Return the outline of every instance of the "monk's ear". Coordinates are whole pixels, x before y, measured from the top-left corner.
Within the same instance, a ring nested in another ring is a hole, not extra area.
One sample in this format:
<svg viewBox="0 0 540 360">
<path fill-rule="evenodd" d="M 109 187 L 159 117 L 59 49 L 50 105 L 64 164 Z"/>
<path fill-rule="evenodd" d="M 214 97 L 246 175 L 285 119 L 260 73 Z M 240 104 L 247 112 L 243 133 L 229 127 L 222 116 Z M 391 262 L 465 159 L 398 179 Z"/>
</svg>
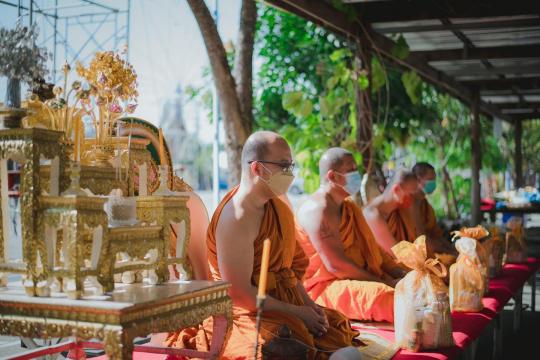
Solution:
<svg viewBox="0 0 540 360">
<path fill-rule="evenodd" d="M 392 194 L 398 198 L 400 197 L 400 192 L 401 194 L 402 189 L 401 189 L 399 184 L 393 184 L 391 190 L 392 190 Z"/>
<path fill-rule="evenodd" d="M 260 174 L 259 175 L 260 170 L 259 169 L 258 162 L 254 161 L 255 162 L 251 162 L 250 166 L 250 170 L 253 175 L 255 176 L 259 176 Z"/>
<path fill-rule="evenodd" d="M 336 174 L 334 170 L 328 170 L 326 176 L 327 181 L 330 182 L 336 182 Z"/>
</svg>

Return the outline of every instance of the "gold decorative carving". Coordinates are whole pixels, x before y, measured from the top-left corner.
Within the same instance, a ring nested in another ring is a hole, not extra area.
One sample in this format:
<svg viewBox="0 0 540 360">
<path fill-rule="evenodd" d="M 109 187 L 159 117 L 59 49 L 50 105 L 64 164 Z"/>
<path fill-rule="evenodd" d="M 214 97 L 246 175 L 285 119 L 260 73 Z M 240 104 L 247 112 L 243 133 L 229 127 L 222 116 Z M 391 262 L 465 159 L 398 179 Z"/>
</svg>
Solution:
<svg viewBox="0 0 540 360">
<path fill-rule="evenodd" d="M 26 129 L 19 128 L 13 129 L 0 130 L 0 159 L 12 159 L 22 163 L 20 188 L 21 194 L 21 217 L 23 260 L 25 264 L 24 270 L 4 263 L 4 252 L 0 253 L 0 271 L 11 272 L 24 272 L 28 281 L 35 283 L 43 279 L 43 275 L 39 273 L 37 266 L 38 253 L 42 258 L 46 251 L 43 239 L 37 236 L 38 204 L 38 198 L 41 192 L 41 179 L 39 175 L 39 168 L 40 158 L 52 159 L 59 156 L 60 174 L 64 174 L 64 168 L 68 162 L 62 132 L 36 128 Z M 60 177 L 60 184 L 65 183 L 67 180 Z"/>
<path fill-rule="evenodd" d="M 188 277 L 192 279 L 192 270 L 189 262 L 187 259 L 187 250 L 190 238 L 190 214 L 187 206 L 188 196 L 178 195 L 173 196 L 149 196 L 137 198 L 137 216 L 140 221 L 147 224 L 159 224 L 163 226 L 163 252 L 165 255 L 164 261 L 160 262 L 156 271 L 160 281 L 166 281 L 169 277 L 168 265 L 180 264 L 183 265 Z M 181 257 L 173 256 L 169 257 L 170 241 L 172 231 L 171 226 L 172 222 L 179 223 L 185 222 L 185 236 L 181 253 Z"/>
<path fill-rule="evenodd" d="M 36 301 L 22 302 L 10 300 L 10 296 L 0 294 L 0 334 L 36 338 L 56 338 L 73 337 L 77 340 L 86 341 L 96 339 L 102 342 L 107 356 L 111 359 L 132 359 L 133 339 L 138 336 L 146 336 L 151 333 L 174 331 L 178 329 L 196 325 L 211 316 L 224 318 L 227 323 L 226 338 L 232 326 L 232 302 L 227 293 L 229 285 L 225 283 L 195 281 L 187 285 L 168 284 L 163 286 L 163 293 L 148 297 L 146 289 L 140 285 L 128 285 L 121 292 L 123 300 L 113 299 L 104 301 L 105 306 L 92 306 L 92 302 L 85 303 L 85 300 L 69 301 L 55 301 L 40 299 Z"/>
<path fill-rule="evenodd" d="M 63 282 L 70 280 L 75 283 L 75 289 L 70 289 L 68 295 L 73 298 L 78 298 L 82 295 L 84 280 L 87 276 L 96 276 L 98 280 L 102 278 L 104 263 L 109 257 L 109 246 L 107 233 L 108 223 L 107 216 L 103 209 L 105 199 L 97 197 L 82 197 L 78 196 L 62 197 L 41 196 L 40 201 L 40 215 L 38 219 L 40 238 L 44 239 L 46 235 L 46 227 L 52 228 L 55 232 L 63 227 L 65 236 L 63 238 L 65 250 L 64 267 L 60 270 L 49 268 L 51 264 L 47 261 L 47 250 L 42 255 L 42 264 L 49 264 L 43 266 L 43 277 L 48 280 L 52 276 L 62 278 Z M 85 234 L 91 233 L 101 225 L 101 246 L 98 263 L 95 268 L 85 266 L 85 254 L 91 254 L 92 251 L 84 248 L 92 247 L 92 242 L 85 241 Z"/>
<path fill-rule="evenodd" d="M 108 253 L 108 264 L 103 267 L 103 271 L 100 275 L 101 279 L 100 283 L 104 286 L 105 291 L 110 291 L 114 289 L 113 275 L 116 273 L 122 273 L 128 271 L 155 270 L 157 266 L 162 266 L 166 254 L 163 253 L 163 247 L 162 243 L 163 239 L 161 226 L 131 226 L 127 227 L 110 228 L 108 237 L 109 239 L 110 249 Z M 132 259 L 139 260 L 138 263 L 119 266 L 116 260 L 118 253 L 127 253 Z M 141 261 L 153 248 L 157 253 L 154 261 Z"/>
<path fill-rule="evenodd" d="M 94 194 L 99 195 L 108 195 L 113 189 L 120 188 L 124 194 L 127 194 L 128 188 L 128 184 L 124 181 L 117 179 L 116 174 L 116 170 L 112 167 L 86 166 L 81 166 L 80 181 L 80 187 L 84 189 L 87 188 Z M 50 176 L 50 166 L 46 165 L 42 165 L 40 168 L 40 175 L 42 179 L 46 179 L 43 182 L 47 187 Z M 66 168 L 62 177 L 68 180 L 61 191 L 66 189 L 69 185 L 69 169 Z"/>
</svg>

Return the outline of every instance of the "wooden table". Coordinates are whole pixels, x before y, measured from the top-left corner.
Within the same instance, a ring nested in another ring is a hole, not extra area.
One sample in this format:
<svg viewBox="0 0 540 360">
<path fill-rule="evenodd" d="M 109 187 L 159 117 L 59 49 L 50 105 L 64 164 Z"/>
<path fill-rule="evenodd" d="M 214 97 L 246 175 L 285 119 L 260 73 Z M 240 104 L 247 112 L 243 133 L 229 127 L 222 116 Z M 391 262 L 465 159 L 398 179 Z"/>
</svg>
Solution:
<svg viewBox="0 0 540 360">
<path fill-rule="evenodd" d="M 30 338 L 74 338 L 74 343 L 80 350 L 86 342 L 94 339 L 101 342 L 109 359 L 132 359 L 134 337 L 145 336 L 154 333 L 173 331 L 182 328 L 197 325 L 210 316 L 214 317 L 214 336 L 209 353 L 188 351 L 190 355 L 207 358 L 218 358 L 232 324 L 232 302 L 227 293 L 229 284 L 224 282 L 198 281 L 177 281 L 177 282 L 151 286 L 142 284 L 120 285 L 111 295 L 97 296 L 84 296 L 79 300 L 72 300 L 62 293 L 53 293 L 51 297 L 28 297 L 22 287 L 10 286 L 0 289 L 0 334 Z M 162 348 L 138 346 L 137 351 L 165 353 Z"/>
<path fill-rule="evenodd" d="M 521 216 L 524 214 L 540 214 L 540 205 L 532 204 L 528 206 L 516 207 L 504 207 L 494 208 L 490 210 L 483 210 L 482 213 L 488 213 L 490 217 L 490 222 L 495 222 L 497 213 L 509 213 L 514 215 Z"/>
</svg>

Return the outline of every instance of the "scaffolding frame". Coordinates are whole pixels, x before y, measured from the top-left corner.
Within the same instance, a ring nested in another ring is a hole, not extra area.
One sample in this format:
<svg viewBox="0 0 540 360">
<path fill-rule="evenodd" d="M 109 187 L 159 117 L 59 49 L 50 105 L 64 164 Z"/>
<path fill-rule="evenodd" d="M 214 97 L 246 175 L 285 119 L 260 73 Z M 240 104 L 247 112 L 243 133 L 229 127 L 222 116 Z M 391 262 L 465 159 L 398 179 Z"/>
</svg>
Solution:
<svg viewBox="0 0 540 360">
<path fill-rule="evenodd" d="M 111 6 L 110 1 L 106 3 L 94 0 L 40 0 L 0 0 L 0 10 L 3 6 L 16 8 L 19 21 L 31 25 L 40 20 L 44 26 L 40 26 L 40 38 L 37 43 L 41 47 L 45 47 L 50 51 L 52 56 L 51 77 L 52 83 L 56 83 L 62 76 L 61 67 L 66 62 L 72 66 L 78 61 L 85 62 L 91 58 L 96 51 L 120 51 L 126 45 L 126 57 L 129 62 L 129 51 L 131 0 L 118 0 L 113 3 L 119 7 Z M 80 35 L 76 38 L 71 34 L 78 31 Z"/>
</svg>

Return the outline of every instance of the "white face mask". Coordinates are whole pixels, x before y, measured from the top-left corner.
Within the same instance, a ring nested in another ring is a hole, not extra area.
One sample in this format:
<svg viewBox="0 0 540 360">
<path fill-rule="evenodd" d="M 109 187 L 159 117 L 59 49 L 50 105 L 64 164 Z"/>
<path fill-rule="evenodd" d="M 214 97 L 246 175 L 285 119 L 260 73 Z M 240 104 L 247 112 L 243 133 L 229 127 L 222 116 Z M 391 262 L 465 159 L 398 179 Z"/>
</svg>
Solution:
<svg viewBox="0 0 540 360">
<path fill-rule="evenodd" d="M 277 197 L 281 196 L 287 192 L 294 179 L 294 174 L 280 171 L 272 174 L 268 180 L 267 180 L 259 176 L 262 181 L 266 183 L 266 184 L 275 195 Z M 262 167 L 267 171 L 271 173 L 265 166 L 261 164 Z"/>
<path fill-rule="evenodd" d="M 345 177 L 346 183 L 342 186 L 346 192 L 350 194 L 351 195 L 353 195 L 360 191 L 362 179 L 358 171 L 352 171 L 350 172 L 345 174 L 337 173 Z"/>
</svg>

